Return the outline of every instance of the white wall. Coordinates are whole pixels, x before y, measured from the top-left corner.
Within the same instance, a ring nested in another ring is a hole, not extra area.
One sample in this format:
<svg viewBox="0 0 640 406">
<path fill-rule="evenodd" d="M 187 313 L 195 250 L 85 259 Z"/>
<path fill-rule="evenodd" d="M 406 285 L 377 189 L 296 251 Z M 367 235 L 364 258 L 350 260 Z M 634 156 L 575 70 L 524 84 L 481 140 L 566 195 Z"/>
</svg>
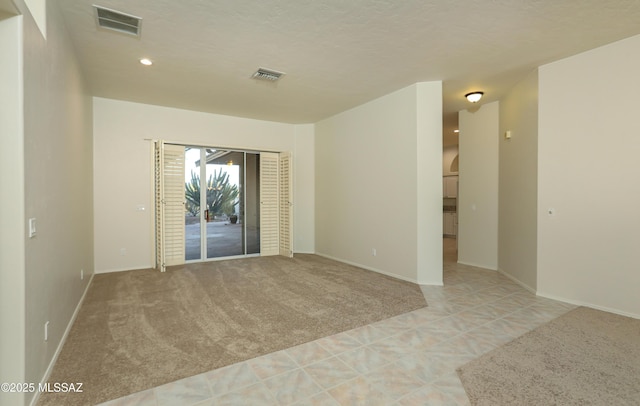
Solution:
<svg viewBox="0 0 640 406">
<path fill-rule="evenodd" d="M 541 67 L 539 73 L 539 112 L 538 279 L 538 294 L 640 317 L 640 273 L 638 248 L 640 244 L 640 183 L 638 179 L 640 172 L 640 122 L 637 118 L 637 96 L 640 92 L 640 52 L 640 36 L 636 36 Z M 555 216 L 546 214 L 548 208 L 555 209 Z"/>
<path fill-rule="evenodd" d="M 413 85 L 317 123 L 315 132 L 316 187 L 315 220 L 317 253 L 346 262 L 415 282 L 442 284 L 442 207 L 442 193 L 441 84 L 437 82 Z"/>
<path fill-rule="evenodd" d="M 23 16 L 0 20 L 0 90 L 0 225 L 0 303 L 0 382 L 25 382 L 25 241 L 24 158 L 24 147 L 22 73 L 23 62 L 22 53 L 22 32 Z M 23 404 L 24 394 L 13 394 L 0 391 L 0 404 Z"/>
<path fill-rule="evenodd" d="M 498 172 L 499 102 L 494 102 L 469 110 L 459 111 L 459 152 L 460 158 L 459 173 L 458 220 L 458 262 L 464 264 L 496 270 L 498 251 L 497 245 L 498 203 Z"/>
<path fill-rule="evenodd" d="M 159 139 L 190 144 L 263 151 L 291 151 L 294 155 L 295 198 L 303 202 L 310 200 L 309 195 L 313 193 L 313 171 L 309 170 L 309 160 L 314 159 L 308 144 L 313 141 L 313 131 L 308 127 L 190 111 L 100 98 L 94 98 L 95 263 L 97 272 L 104 272 L 151 267 L 154 241 L 153 226 L 153 189 L 151 143 L 148 139 Z M 295 241 L 303 241 L 302 250 L 307 251 L 313 242 L 312 210 L 298 204 L 294 209 L 296 214 L 294 228 Z M 145 207 L 144 211 L 137 210 L 139 205 Z M 126 255 L 121 255 L 121 249 L 126 249 Z"/>
<path fill-rule="evenodd" d="M 500 100 L 499 163 L 499 198 L 498 267 L 500 271 L 515 279 L 532 291 L 536 291 L 537 277 L 537 181 L 538 159 L 537 147 L 538 139 L 538 74 L 536 70 L 515 86 Z M 505 139 L 504 134 L 508 130 L 512 135 L 511 139 Z"/>
</svg>

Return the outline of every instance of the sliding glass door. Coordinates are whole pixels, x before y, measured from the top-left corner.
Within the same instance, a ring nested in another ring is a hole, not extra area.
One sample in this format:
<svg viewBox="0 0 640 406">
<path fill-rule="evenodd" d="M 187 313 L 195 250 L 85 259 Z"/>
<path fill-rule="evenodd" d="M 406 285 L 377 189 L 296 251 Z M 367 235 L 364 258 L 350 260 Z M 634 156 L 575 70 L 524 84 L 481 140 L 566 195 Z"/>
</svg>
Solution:
<svg viewBox="0 0 640 406">
<path fill-rule="evenodd" d="M 162 140 L 155 140 L 154 148 L 155 233 L 156 237 L 155 256 L 156 267 L 163 272 L 170 266 L 215 259 L 253 255 L 276 255 L 293 256 L 293 215 L 291 157 L 289 152 L 247 152 L 167 143 Z"/>
<path fill-rule="evenodd" d="M 253 153 L 198 147 L 185 147 L 185 261 L 199 261 L 215 258 L 240 256 L 260 253 L 259 230 L 259 154 Z"/>
<path fill-rule="evenodd" d="M 260 190 L 259 186 L 260 172 L 260 155 L 255 153 L 245 153 L 244 178 L 244 188 L 240 191 L 244 193 L 244 205 L 241 210 L 245 226 L 243 230 L 245 234 L 244 236 L 246 252 L 248 254 L 260 254 Z"/>
<path fill-rule="evenodd" d="M 202 259 L 201 253 L 202 249 L 202 235 L 201 207 L 203 204 L 200 197 L 201 186 L 200 181 L 202 177 L 199 165 L 201 152 L 200 148 L 186 147 L 185 150 L 185 261 Z"/>
</svg>

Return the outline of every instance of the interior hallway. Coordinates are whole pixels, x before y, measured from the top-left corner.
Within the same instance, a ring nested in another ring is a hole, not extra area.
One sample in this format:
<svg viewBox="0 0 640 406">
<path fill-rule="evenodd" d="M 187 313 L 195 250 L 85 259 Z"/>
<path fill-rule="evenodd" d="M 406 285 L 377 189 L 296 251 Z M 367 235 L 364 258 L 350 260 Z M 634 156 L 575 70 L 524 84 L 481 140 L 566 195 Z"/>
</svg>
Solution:
<svg viewBox="0 0 640 406">
<path fill-rule="evenodd" d="M 423 286 L 422 290 L 428 302 L 428 307 L 318 340 L 154 388 L 101 404 L 105 406 L 138 405 L 285 405 L 468 405 L 469 401 L 455 371 L 461 365 L 497 347 L 574 308 L 572 305 L 537 297 L 497 272 L 456 264 L 455 239 L 444 239 L 444 287 Z"/>
<path fill-rule="evenodd" d="M 443 238 L 443 265 L 446 271 L 448 266 L 453 266 L 457 265 L 457 240 L 454 238 Z"/>
</svg>

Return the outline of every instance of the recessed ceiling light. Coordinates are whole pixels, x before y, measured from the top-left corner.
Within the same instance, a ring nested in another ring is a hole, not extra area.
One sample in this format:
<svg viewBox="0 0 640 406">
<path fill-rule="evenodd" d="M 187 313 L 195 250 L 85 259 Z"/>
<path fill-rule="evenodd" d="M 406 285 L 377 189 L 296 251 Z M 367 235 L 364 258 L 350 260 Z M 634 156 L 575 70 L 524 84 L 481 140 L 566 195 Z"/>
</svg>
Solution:
<svg viewBox="0 0 640 406">
<path fill-rule="evenodd" d="M 140 63 L 146 66 L 151 66 L 153 63 L 150 59 L 146 58 L 142 58 L 141 60 L 140 58 Z"/>
</svg>

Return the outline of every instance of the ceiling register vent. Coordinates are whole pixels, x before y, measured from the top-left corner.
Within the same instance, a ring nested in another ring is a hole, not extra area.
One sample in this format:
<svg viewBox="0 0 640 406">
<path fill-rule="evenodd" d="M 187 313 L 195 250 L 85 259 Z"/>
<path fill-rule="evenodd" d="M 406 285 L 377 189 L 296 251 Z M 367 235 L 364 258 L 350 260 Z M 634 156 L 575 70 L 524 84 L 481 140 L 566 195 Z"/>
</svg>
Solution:
<svg viewBox="0 0 640 406">
<path fill-rule="evenodd" d="M 258 68 L 258 69 L 252 76 L 252 78 L 259 80 L 263 80 L 270 81 L 274 82 L 280 79 L 285 73 L 263 68 Z"/>
<path fill-rule="evenodd" d="M 135 36 L 140 36 L 141 22 L 142 18 L 128 14 L 106 8 L 100 6 L 94 5 L 96 16 L 98 26 L 105 29 L 111 30 Z"/>
</svg>

